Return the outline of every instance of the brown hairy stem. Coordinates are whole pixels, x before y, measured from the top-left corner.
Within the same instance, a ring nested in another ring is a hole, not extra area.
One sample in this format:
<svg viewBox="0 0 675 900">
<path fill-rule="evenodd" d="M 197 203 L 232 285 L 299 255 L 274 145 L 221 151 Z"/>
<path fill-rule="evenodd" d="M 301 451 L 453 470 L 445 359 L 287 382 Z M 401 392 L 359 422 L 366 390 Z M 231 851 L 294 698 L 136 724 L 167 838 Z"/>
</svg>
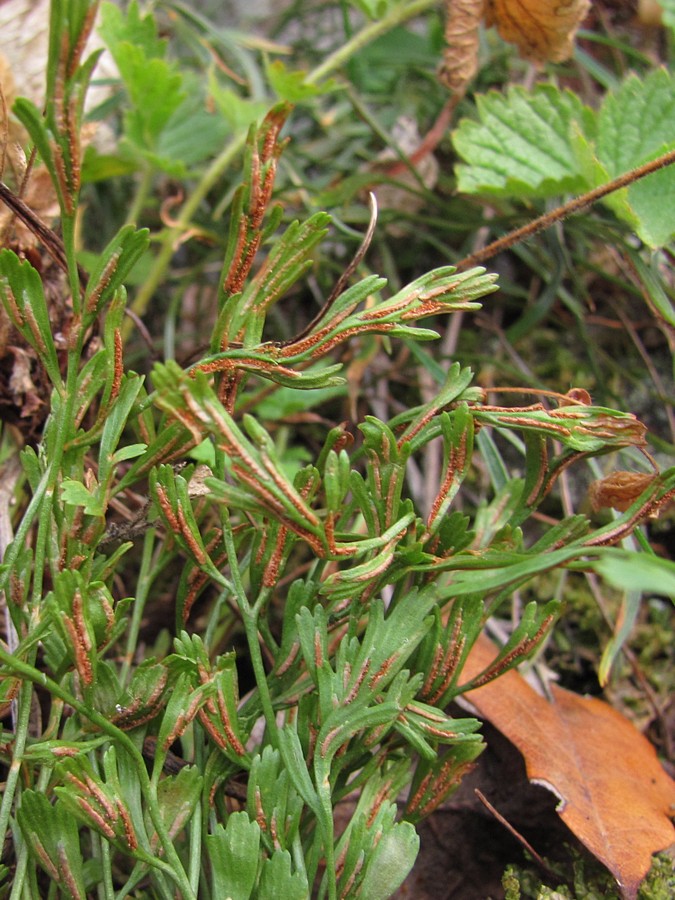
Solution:
<svg viewBox="0 0 675 900">
<path fill-rule="evenodd" d="M 456 265 L 458 270 L 466 269 L 483 263 L 497 254 L 524 240 L 531 237 L 570 215 L 592 204 L 613 192 L 625 187 L 650 174 L 675 162 L 675 150 L 671 150 L 655 159 L 625 173 L 605 184 L 577 197 L 521 227 L 512 231 L 459 261 Z"/>
</svg>

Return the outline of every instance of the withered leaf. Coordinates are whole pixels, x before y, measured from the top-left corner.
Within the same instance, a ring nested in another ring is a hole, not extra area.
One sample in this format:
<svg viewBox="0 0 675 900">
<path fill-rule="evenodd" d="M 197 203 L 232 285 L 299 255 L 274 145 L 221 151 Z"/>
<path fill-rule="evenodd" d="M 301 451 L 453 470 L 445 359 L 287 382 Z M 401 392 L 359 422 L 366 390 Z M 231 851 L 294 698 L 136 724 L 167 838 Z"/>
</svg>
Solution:
<svg viewBox="0 0 675 900">
<path fill-rule="evenodd" d="M 590 0 L 487 0 L 486 11 L 486 21 L 488 25 L 495 25 L 504 40 L 515 43 L 523 57 L 534 62 L 559 62 L 571 56 L 574 34 L 590 9 Z"/>
<path fill-rule="evenodd" d="M 590 394 L 585 388 L 571 388 L 564 397 L 568 398 L 573 403 L 588 406 L 592 405 L 592 399 Z M 561 406 L 566 405 L 562 400 L 560 403 Z"/>
<path fill-rule="evenodd" d="M 446 46 L 443 56 L 443 62 L 439 74 L 441 81 L 454 93 L 463 95 L 468 84 L 475 74 L 478 60 L 479 28 L 483 14 L 483 0 L 446 0 L 445 6 L 446 12 L 445 38 Z"/>
<path fill-rule="evenodd" d="M 616 471 L 602 479 L 591 483 L 588 493 L 592 508 L 596 512 L 602 508 L 612 508 L 623 513 L 640 496 L 655 479 L 657 475 L 622 471 Z"/>
<path fill-rule="evenodd" d="M 675 839 L 675 831 L 668 816 L 675 799 L 675 784 L 661 767 L 653 747 L 624 716 L 600 699 L 579 696 L 556 686 L 552 688 L 553 703 L 542 697 L 515 671 L 510 671 L 496 680 L 464 696 L 521 751 L 524 757 L 529 778 L 553 790 L 562 799 L 558 810 L 562 819 L 591 852 L 607 867 L 616 879 L 624 898 L 635 898 L 640 884 L 650 868 L 652 854 L 668 847 Z M 464 671 L 467 680 L 479 674 L 494 660 L 498 650 L 486 637 L 482 637 L 471 652 Z"/>
</svg>

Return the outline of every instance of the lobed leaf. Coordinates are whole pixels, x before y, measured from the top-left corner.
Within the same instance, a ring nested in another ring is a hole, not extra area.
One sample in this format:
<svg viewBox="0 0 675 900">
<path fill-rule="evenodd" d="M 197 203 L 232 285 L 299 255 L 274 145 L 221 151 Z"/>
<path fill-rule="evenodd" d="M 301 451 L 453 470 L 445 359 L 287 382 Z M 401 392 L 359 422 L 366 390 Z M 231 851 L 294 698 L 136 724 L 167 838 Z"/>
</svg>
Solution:
<svg viewBox="0 0 675 900">
<path fill-rule="evenodd" d="M 260 827 L 256 821 L 251 821 L 247 813 L 242 811 L 231 814 L 228 818 L 226 828 L 220 822 L 215 825 L 214 831 L 205 838 L 206 849 L 211 868 L 212 890 L 214 896 L 227 897 L 233 900 L 248 900 L 252 896 L 258 873 L 260 838 Z"/>
<path fill-rule="evenodd" d="M 468 193 L 485 193 L 496 196 L 547 197 L 584 189 L 585 185 L 571 141 L 572 127 L 577 126 L 585 133 L 593 133 L 593 113 L 569 90 L 561 91 L 552 85 L 539 84 L 531 93 L 520 87 L 510 87 L 505 95 L 494 91 L 477 97 L 478 121 L 463 119 L 453 134 L 454 147 L 465 162 L 457 165 L 458 191 Z"/>
<path fill-rule="evenodd" d="M 632 74 L 605 97 L 597 115 L 568 90 L 562 91 L 552 85 L 538 84 L 530 93 L 519 87 L 510 87 L 504 95 L 494 91 L 477 97 L 478 121 L 463 118 L 453 135 L 454 147 L 465 162 L 457 164 L 458 189 L 462 192 L 521 198 L 554 196 L 569 192 L 580 193 L 601 185 L 674 148 L 675 142 L 670 124 L 675 113 L 675 79 L 666 69 L 657 69 L 641 80 Z M 671 165 L 605 197 L 603 202 L 632 227 L 650 247 L 663 246 L 675 232 L 675 170 Z"/>
<path fill-rule="evenodd" d="M 259 886 L 257 893 L 257 900 L 278 900 L 282 897 L 286 900 L 305 900 L 309 895 L 309 889 L 306 878 L 302 872 L 292 870 L 290 853 L 286 850 L 277 850 L 263 862 Z"/>
<path fill-rule="evenodd" d="M 159 137 L 173 115 L 185 98 L 182 75 L 174 65 L 165 60 L 166 42 L 157 38 L 155 19 L 149 15 L 141 19 L 138 3 L 133 0 L 125 14 L 116 6 L 111 3 L 104 3 L 102 9 L 100 33 L 107 44 L 118 68 L 131 102 L 131 107 L 125 111 L 125 135 L 136 155 L 145 156 L 156 148 Z"/>
<path fill-rule="evenodd" d="M 635 75 L 628 76 L 617 89 L 605 97 L 598 115 L 597 158 L 611 179 L 657 157 L 675 147 L 672 123 L 675 113 L 675 77 L 662 67 L 650 73 L 642 81 Z M 630 217 L 624 214 L 630 224 L 634 224 L 639 236 L 651 247 L 664 246 L 675 233 L 675 171 L 672 165 L 630 185 L 625 191 Z"/>
</svg>

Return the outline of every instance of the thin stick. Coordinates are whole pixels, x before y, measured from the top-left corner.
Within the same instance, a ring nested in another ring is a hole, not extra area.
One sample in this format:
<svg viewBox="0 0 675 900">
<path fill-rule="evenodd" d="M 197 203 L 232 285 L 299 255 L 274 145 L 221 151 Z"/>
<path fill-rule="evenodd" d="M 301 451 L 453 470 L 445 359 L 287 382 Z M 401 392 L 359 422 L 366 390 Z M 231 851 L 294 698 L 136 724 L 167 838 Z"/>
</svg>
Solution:
<svg viewBox="0 0 675 900">
<path fill-rule="evenodd" d="M 567 202 L 563 205 L 494 241 L 481 250 L 474 252 L 457 263 L 457 269 L 460 270 L 479 265 L 506 249 L 521 241 L 529 238 L 568 216 L 583 209 L 615 191 L 627 186 L 648 175 L 675 162 L 675 150 L 672 150 L 657 158 L 617 177 L 611 181 Z"/>
<path fill-rule="evenodd" d="M 522 834 L 515 829 L 496 809 L 487 799 L 481 791 L 477 788 L 473 791 L 480 801 L 496 819 L 501 824 L 506 828 L 527 851 L 549 877 L 557 877 L 541 856 L 537 852 Z"/>
<path fill-rule="evenodd" d="M 288 341 L 280 342 L 279 346 L 288 346 L 306 338 L 325 317 L 337 299 L 345 290 L 351 277 L 366 254 L 372 240 L 376 226 L 378 209 L 375 195 L 371 191 L 369 195 L 370 209 L 370 221 L 361 243 L 354 257 L 339 278 L 329 296 L 317 314 L 301 332 Z"/>
<path fill-rule="evenodd" d="M 43 244 L 51 257 L 62 269 L 66 269 L 65 253 L 62 243 L 53 230 L 46 225 L 29 207 L 2 182 L 0 182 L 0 199 L 26 226 Z"/>
<path fill-rule="evenodd" d="M 63 243 L 56 233 L 40 219 L 26 203 L 0 180 L 0 199 L 24 224 L 40 241 L 51 258 L 64 272 L 68 273 L 68 265 Z M 78 265 L 78 272 L 81 293 L 84 293 L 88 278 L 87 274 L 83 268 Z"/>
</svg>

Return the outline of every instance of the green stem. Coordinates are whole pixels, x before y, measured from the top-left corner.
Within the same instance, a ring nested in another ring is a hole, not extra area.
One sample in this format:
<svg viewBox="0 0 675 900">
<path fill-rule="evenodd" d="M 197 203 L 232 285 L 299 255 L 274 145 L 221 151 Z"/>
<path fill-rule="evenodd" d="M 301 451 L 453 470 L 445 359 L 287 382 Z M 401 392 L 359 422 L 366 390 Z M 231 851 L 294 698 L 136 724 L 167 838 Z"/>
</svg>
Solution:
<svg viewBox="0 0 675 900">
<path fill-rule="evenodd" d="M 237 601 L 244 625 L 251 661 L 263 711 L 271 742 L 274 747 L 278 747 L 278 735 L 276 718 L 263 661 L 258 634 L 257 624 L 261 603 L 257 602 L 253 608 L 249 603 L 241 577 L 229 516 L 224 508 L 222 517 L 223 523 L 223 535 L 234 591 L 234 595 Z"/>
<path fill-rule="evenodd" d="M 199 893 L 202 859 L 203 812 L 201 803 L 197 803 L 190 821 L 189 836 L 189 847 L 188 876 L 195 894 Z M 199 729 L 195 734 L 196 745 L 195 750 L 195 763 L 199 770 L 203 772 L 205 767 L 204 752 L 204 744 L 199 738 Z"/>
<path fill-rule="evenodd" d="M 278 746 L 276 717 L 271 697 L 258 637 L 257 616 L 249 609 L 242 613 L 243 620 L 256 683 L 258 688 L 263 712 L 270 735 L 270 740 L 274 748 Z"/>
<path fill-rule="evenodd" d="M 18 853 L 16 866 L 12 881 L 12 890 L 8 900 L 18 900 L 22 897 L 25 887 L 30 897 L 30 885 L 26 885 L 26 877 L 28 858 L 28 846 L 23 840 L 18 848 L 15 845 L 15 850 L 18 849 Z"/>
<path fill-rule="evenodd" d="M 32 702 L 32 685 L 22 684 L 18 700 L 17 721 L 15 732 L 15 746 L 12 760 L 6 777 L 2 803 L 0 807 L 0 835 L 4 839 L 8 829 L 10 816 L 19 779 L 20 770 L 28 736 L 31 706 Z M 0 648 L 0 653 L 4 654 L 7 652 Z"/>
<path fill-rule="evenodd" d="M 112 862 L 110 850 L 110 844 L 105 840 L 100 840 L 100 859 L 102 875 L 102 882 L 103 896 L 104 900 L 114 900 L 114 887 L 112 877 Z"/>
<path fill-rule="evenodd" d="M 153 180 L 153 173 L 151 168 L 148 164 L 144 168 L 139 179 L 133 201 L 128 211 L 125 224 L 131 224 L 135 225 L 140 218 L 144 206 L 151 189 Z"/>
<path fill-rule="evenodd" d="M 309 84 L 317 83 L 333 72 L 341 68 L 360 50 L 365 46 L 398 25 L 425 12 L 430 9 L 439 5 L 439 0 L 415 0 L 415 2 L 404 2 L 395 7 L 386 15 L 377 21 L 371 22 L 344 44 L 326 58 L 323 63 L 306 76 L 305 82 Z"/>
<path fill-rule="evenodd" d="M 119 682 L 122 689 L 126 686 L 132 661 L 137 648 L 140 629 L 146 601 L 152 581 L 152 558 L 154 546 L 155 528 L 150 528 L 145 534 L 136 594 L 131 621 L 128 629 L 125 653 L 120 671 Z"/>
</svg>

